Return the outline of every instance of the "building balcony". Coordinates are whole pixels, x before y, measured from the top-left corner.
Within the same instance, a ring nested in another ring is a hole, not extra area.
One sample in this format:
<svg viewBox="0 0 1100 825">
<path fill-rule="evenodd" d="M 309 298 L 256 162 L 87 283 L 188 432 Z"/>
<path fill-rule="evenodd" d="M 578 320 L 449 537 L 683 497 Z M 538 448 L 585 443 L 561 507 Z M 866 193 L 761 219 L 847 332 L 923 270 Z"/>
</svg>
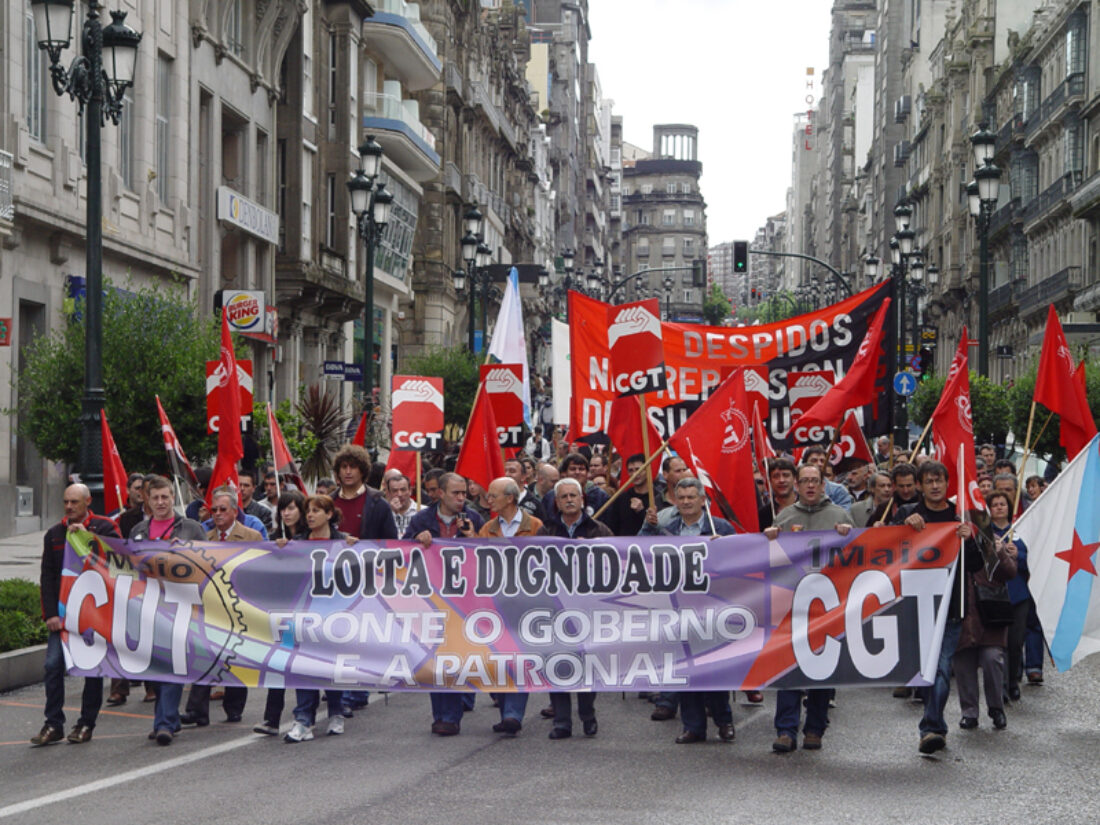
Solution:
<svg viewBox="0 0 1100 825">
<path fill-rule="evenodd" d="M 1070 204 L 1075 218 L 1085 218 L 1094 217 L 1100 213 L 1100 171 L 1091 176 L 1079 186 L 1070 198 Z"/>
<path fill-rule="evenodd" d="M 375 15 L 364 20 L 362 34 L 367 46 L 384 58 L 387 64 L 387 75 L 399 77 L 406 88 L 416 91 L 432 88 L 441 76 L 442 64 L 438 56 L 437 44 L 420 21 L 420 6 L 399 0 L 374 0 Z"/>
<path fill-rule="evenodd" d="M 363 310 L 365 290 L 362 283 L 348 277 L 346 259 L 334 251 L 322 248 L 319 263 L 299 261 L 280 255 L 276 259 L 276 305 L 291 310 L 314 310 L 332 320 L 342 322 L 359 318 Z"/>
<path fill-rule="evenodd" d="M 14 219 L 13 190 L 13 155 L 5 151 L 0 151 L 0 238 L 11 234 Z"/>
<path fill-rule="evenodd" d="M 435 138 L 413 113 L 417 105 L 415 101 L 403 100 L 395 95 L 374 93 L 365 95 L 363 126 L 383 147 L 385 155 L 417 181 L 421 182 L 433 179 L 441 166 L 441 159 L 435 150 Z"/>
<path fill-rule="evenodd" d="M 1056 303 L 1072 296 L 1083 287 L 1081 266 L 1070 266 L 1024 290 L 1019 294 L 1017 302 L 1020 317 L 1024 319 L 1045 312 L 1049 304 Z"/>
<path fill-rule="evenodd" d="M 1068 173 L 1061 176 L 1028 205 L 1027 214 L 1022 216 L 1032 229 L 1038 221 L 1054 214 L 1056 207 L 1063 203 L 1070 194 L 1080 185 L 1078 173 Z"/>
<path fill-rule="evenodd" d="M 1007 227 L 1011 225 L 1016 218 L 1017 208 L 1019 203 L 1018 199 L 1014 198 L 993 213 L 990 218 L 989 231 L 990 237 L 994 237 Z"/>
<path fill-rule="evenodd" d="M 462 180 L 462 175 L 456 164 L 448 160 L 444 167 L 444 184 L 446 189 L 451 191 L 461 197 L 463 193 Z"/>
<path fill-rule="evenodd" d="M 517 138 L 515 130 L 493 102 L 491 96 L 483 83 L 479 81 L 470 81 L 468 85 L 469 95 L 475 109 L 480 109 L 494 129 L 514 148 L 518 148 Z"/>
<path fill-rule="evenodd" d="M 1100 310 L 1100 282 L 1082 288 L 1074 302 L 1074 309 L 1078 311 L 1095 311 Z"/>
<path fill-rule="evenodd" d="M 1024 290 L 1027 281 L 1023 279 L 1013 279 L 989 292 L 988 309 L 991 319 L 996 320 L 1003 316 L 1011 315 L 1015 308 L 1017 299 Z"/>
<path fill-rule="evenodd" d="M 445 86 L 448 92 L 453 92 L 460 101 L 465 101 L 465 85 L 463 77 L 455 62 L 447 61 L 444 66 L 443 74 Z"/>
</svg>

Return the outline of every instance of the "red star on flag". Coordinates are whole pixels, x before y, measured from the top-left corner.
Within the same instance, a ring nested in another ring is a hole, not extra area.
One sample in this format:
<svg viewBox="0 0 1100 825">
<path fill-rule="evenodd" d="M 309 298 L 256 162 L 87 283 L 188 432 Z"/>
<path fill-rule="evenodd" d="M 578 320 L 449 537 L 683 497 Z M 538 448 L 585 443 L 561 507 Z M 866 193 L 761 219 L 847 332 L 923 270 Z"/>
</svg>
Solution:
<svg viewBox="0 0 1100 825">
<path fill-rule="evenodd" d="M 1091 557 L 1099 546 L 1100 542 L 1089 544 L 1084 544 L 1076 530 L 1073 532 L 1072 548 L 1056 553 L 1056 557 L 1061 559 L 1069 565 L 1069 570 L 1067 581 L 1071 579 L 1077 571 L 1082 570 L 1096 577 L 1097 573 L 1092 561 Z"/>
</svg>

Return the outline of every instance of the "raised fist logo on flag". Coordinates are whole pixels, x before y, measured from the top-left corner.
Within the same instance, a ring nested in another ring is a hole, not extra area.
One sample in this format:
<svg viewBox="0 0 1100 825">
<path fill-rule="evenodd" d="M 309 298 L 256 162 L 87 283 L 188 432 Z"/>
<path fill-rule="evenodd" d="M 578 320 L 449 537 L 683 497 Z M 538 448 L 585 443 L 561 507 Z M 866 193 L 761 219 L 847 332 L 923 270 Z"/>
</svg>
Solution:
<svg viewBox="0 0 1100 825">
<path fill-rule="evenodd" d="M 444 400 L 443 393 L 426 380 L 418 379 L 404 381 L 392 394 L 392 406 L 397 406 L 406 402 L 429 403 L 443 411 Z"/>
<path fill-rule="evenodd" d="M 486 390 L 491 393 L 513 394 L 522 399 L 522 383 L 511 369 L 499 368 L 493 368 L 487 374 L 485 380 Z"/>
<path fill-rule="evenodd" d="M 609 346 L 613 347 L 620 338 L 646 333 L 655 336 L 659 341 L 661 337 L 661 331 L 660 320 L 643 305 L 630 305 L 620 311 L 608 331 Z"/>
</svg>

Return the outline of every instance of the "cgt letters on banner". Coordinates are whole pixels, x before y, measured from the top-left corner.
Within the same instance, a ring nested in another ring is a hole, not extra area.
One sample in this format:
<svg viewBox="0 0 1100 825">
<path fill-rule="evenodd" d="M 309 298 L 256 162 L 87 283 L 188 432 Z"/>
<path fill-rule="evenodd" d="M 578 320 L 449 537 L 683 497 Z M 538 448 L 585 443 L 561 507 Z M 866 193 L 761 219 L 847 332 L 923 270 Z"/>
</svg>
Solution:
<svg viewBox="0 0 1100 825">
<path fill-rule="evenodd" d="M 258 687 L 356 687 L 392 690 L 536 691 L 559 690 L 713 690 L 928 683 L 936 665 L 958 545 L 953 524 L 930 525 L 920 534 L 905 526 L 854 530 L 843 539 L 834 532 L 784 534 L 770 543 L 764 536 L 619 538 L 582 542 L 548 538 L 449 541 L 425 549 L 411 542 L 292 542 L 281 548 L 272 544 L 126 542 L 70 533 L 61 596 L 62 642 L 72 674 Z"/>
</svg>

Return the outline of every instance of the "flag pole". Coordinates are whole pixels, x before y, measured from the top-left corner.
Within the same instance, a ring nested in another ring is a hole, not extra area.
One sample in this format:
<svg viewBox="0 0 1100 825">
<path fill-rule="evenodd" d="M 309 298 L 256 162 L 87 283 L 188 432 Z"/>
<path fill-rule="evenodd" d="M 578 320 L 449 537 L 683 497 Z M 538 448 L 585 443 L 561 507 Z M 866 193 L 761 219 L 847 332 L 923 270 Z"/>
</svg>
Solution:
<svg viewBox="0 0 1100 825">
<path fill-rule="evenodd" d="M 591 516 L 596 519 L 621 495 L 633 485 L 634 481 L 646 472 L 655 459 L 661 456 L 663 452 L 667 449 L 668 441 L 664 440 L 658 447 L 651 457 L 628 478 L 626 482 L 616 489 L 607 501 Z"/>
<path fill-rule="evenodd" d="M 643 393 L 637 396 L 639 401 L 641 420 L 641 431 L 643 443 L 643 452 L 648 464 L 650 457 L 650 448 L 648 430 L 648 419 L 645 396 Z M 649 507 L 655 507 L 655 495 L 654 486 L 652 480 L 648 486 L 649 490 Z"/>
<path fill-rule="evenodd" d="M 1054 412 L 1050 411 L 1034 441 L 1030 443 L 1030 420 L 1028 435 L 1025 441 L 1025 452 L 1018 472 L 1015 496 L 1010 516 L 1011 522 L 1007 540 L 1012 541 L 1014 537 L 1014 524 L 1020 500 L 1022 496 L 1023 480 L 1026 473 L 1026 462 L 1052 419 Z M 1034 414 L 1035 402 L 1032 402 L 1032 415 Z"/>
<path fill-rule="evenodd" d="M 268 418 L 269 434 L 271 436 L 273 465 L 276 483 L 277 499 L 281 496 L 281 488 L 279 476 L 278 465 L 275 455 L 273 429 L 271 426 L 272 414 L 270 402 L 266 404 Z"/>
<path fill-rule="evenodd" d="M 419 507 L 423 505 L 421 501 L 422 495 L 421 479 L 422 477 L 422 458 L 419 449 L 416 453 L 415 465 L 416 481 L 416 500 Z"/>
<path fill-rule="evenodd" d="M 924 440 L 927 436 L 933 423 L 934 417 L 930 415 L 928 420 L 915 445 L 908 459 L 908 463 L 912 464 Z"/>
<path fill-rule="evenodd" d="M 965 445 L 960 443 L 957 459 L 957 475 L 958 483 L 957 504 L 962 522 L 966 524 L 972 524 L 969 514 L 969 509 L 966 505 L 969 494 L 965 486 L 965 462 L 964 455 Z M 966 574 L 964 562 L 965 540 L 960 538 L 958 558 L 956 563 L 960 570 L 956 573 L 957 577 L 961 572 L 962 582 L 959 598 L 960 619 L 965 618 Z"/>
</svg>

